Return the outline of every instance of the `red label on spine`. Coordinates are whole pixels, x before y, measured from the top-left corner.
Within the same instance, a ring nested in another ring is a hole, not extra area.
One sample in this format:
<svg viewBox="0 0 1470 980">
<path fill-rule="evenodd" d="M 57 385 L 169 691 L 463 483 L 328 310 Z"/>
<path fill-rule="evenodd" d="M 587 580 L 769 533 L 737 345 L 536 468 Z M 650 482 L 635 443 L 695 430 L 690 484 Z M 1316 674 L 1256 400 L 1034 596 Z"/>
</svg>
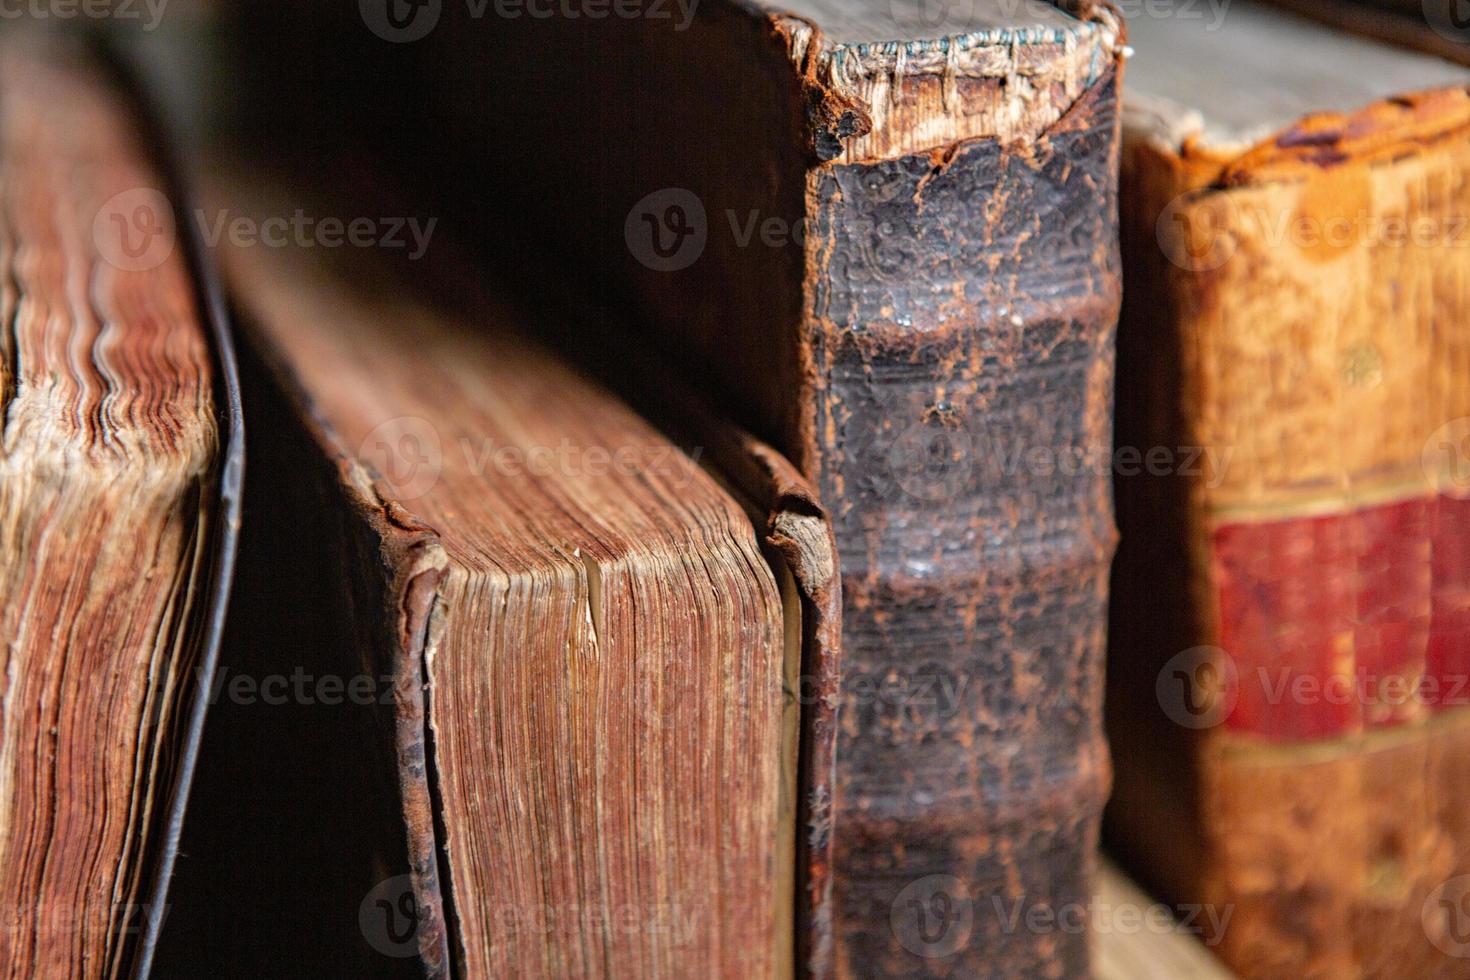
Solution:
<svg viewBox="0 0 1470 980">
<path fill-rule="evenodd" d="M 1212 562 L 1219 619 L 1219 642 L 1235 666 L 1235 688 L 1225 724 L 1231 730 L 1283 741 L 1337 736 L 1402 724 L 1434 711 L 1470 704 L 1470 501 L 1444 497 L 1401 501 L 1335 515 L 1223 526 L 1214 534 Z"/>
</svg>

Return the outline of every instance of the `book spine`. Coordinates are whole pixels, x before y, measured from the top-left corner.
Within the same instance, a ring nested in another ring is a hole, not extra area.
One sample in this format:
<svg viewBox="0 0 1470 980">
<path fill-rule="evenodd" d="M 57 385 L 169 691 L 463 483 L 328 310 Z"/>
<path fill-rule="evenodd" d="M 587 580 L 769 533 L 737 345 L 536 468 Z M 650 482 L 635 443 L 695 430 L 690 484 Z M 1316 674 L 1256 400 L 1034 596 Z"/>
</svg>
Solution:
<svg viewBox="0 0 1470 980">
<path fill-rule="evenodd" d="M 1109 717 L 1121 770 L 1112 826 L 1119 844 L 1174 899 L 1205 902 L 1232 917 L 1215 941 L 1223 958 L 1245 975 L 1442 975 L 1467 950 L 1454 939 L 1457 911 L 1441 936 L 1440 899 L 1453 906 L 1470 863 L 1461 778 L 1470 722 L 1466 689 L 1465 450 L 1470 414 L 1463 288 L 1470 256 L 1455 244 L 1469 198 L 1463 179 L 1470 94 L 1447 89 L 1396 98 L 1344 116 L 1318 114 L 1230 160 L 1130 137 L 1124 174 L 1127 296 L 1120 337 L 1119 445 L 1191 447 L 1200 469 L 1122 478 L 1115 486 L 1124 544 L 1115 567 Z"/>
<path fill-rule="evenodd" d="M 808 328 L 815 369 L 816 472 L 822 497 L 832 509 L 842 567 L 845 653 L 839 726 L 834 897 L 839 975 L 1086 976 L 1089 969 L 1086 927 L 1099 819 L 1110 777 L 1100 717 L 1107 572 L 1114 541 L 1109 484 L 1113 338 L 1120 293 L 1115 217 L 1117 70 L 1110 67 L 1060 119 L 1022 152 L 989 138 L 957 144 L 939 159 L 928 154 L 816 168 L 809 177 Z"/>
</svg>

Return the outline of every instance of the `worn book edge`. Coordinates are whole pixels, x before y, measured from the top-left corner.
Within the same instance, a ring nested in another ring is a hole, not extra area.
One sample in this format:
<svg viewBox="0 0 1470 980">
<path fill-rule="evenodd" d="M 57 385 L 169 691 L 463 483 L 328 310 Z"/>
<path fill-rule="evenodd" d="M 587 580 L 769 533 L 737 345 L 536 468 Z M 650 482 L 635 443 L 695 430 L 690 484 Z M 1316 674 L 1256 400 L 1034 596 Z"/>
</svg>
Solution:
<svg viewBox="0 0 1470 980">
<path fill-rule="evenodd" d="M 1057 119 L 1110 68 L 1120 55 L 1126 32 L 1116 8 L 1098 0 L 1053 0 L 1055 6 L 1077 19 L 1074 28 L 989 29 L 920 40 L 828 44 L 819 24 L 803 17 L 743 4 L 744 8 L 767 16 L 802 81 L 813 150 L 818 160 L 851 163 L 899 157 L 985 136 L 1008 142 L 1025 142 L 1035 138 Z M 1000 98 L 993 93 L 998 83 L 1005 85 Z"/>
<path fill-rule="evenodd" d="M 130 107 L 166 199 L 173 205 L 175 229 L 184 229 L 178 240 L 217 370 L 214 405 L 219 416 L 213 521 L 208 552 L 207 586 L 201 611 L 201 647 L 194 671 L 194 688 L 188 700 L 174 778 L 165 807 L 152 880 L 145 884 L 148 901 L 132 959 L 131 976 L 144 980 L 151 974 L 154 957 L 168 911 L 168 892 L 177 859 L 225 625 L 238 550 L 245 465 L 245 429 L 232 327 L 221 281 L 193 222 L 187 219 L 187 204 L 193 199 L 182 150 L 169 123 L 153 110 L 156 103 L 139 67 L 98 35 L 85 35 L 84 43 Z"/>
</svg>

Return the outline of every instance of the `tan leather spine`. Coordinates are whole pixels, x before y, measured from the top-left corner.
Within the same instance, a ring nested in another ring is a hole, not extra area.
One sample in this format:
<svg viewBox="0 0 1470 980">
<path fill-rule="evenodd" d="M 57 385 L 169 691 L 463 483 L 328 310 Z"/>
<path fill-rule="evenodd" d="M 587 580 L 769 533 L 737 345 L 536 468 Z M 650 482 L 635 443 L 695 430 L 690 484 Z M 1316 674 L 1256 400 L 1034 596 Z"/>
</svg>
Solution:
<svg viewBox="0 0 1470 980">
<path fill-rule="evenodd" d="M 1154 433 L 1216 451 L 1217 467 L 1187 483 L 1183 537 L 1190 566 L 1183 607 L 1172 606 L 1164 629 L 1130 634 L 1154 645 L 1157 661 L 1125 645 L 1114 652 L 1121 683 L 1151 684 L 1163 657 L 1219 637 L 1214 532 L 1227 525 L 1330 515 L 1387 502 L 1455 493 L 1454 474 L 1426 464 L 1425 447 L 1446 423 L 1470 413 L 1470 94 L 1447 89 L 1392 99 L 1349 114 L 1315 115 L 1243 152 L 1205 146 L 1194 138 L 1125 119 L 1123 218 L 1129 294 L 1123 330 L 1158 337 L 1163 357 L 1178 356 L 1173 397 L 1160 388 L 1161 411 L 1176 421 Z M 1112 830 L 1130 854 L 1161 851 L 1152 874 L 1174 896 L 1234 908 L 1219 949 L 1234 968 L 1251 977 L 1464 976 L 1466 962 L 1446 954 L 1421 916 L 1426 900 L 1470 858 L 1464 815 L 1464 759 L 1470 744 L 1462 713 L 1414 711 L 1406 725 L 1367 735 L 1275 745 L 1218 727 L 1192 733 L 1166 724 L 1161 734 L 1180 749 L 1143 746 L 1130 719 L 1113 726 L 1130 740 L 1115 746 L 1122 799 L 1113 809 Z M 1141 787 L 1149 779 L 1175 786 L 1168 793 Z M 1157 823 L 1166 811 L 1177 818 L 1166 833 Z"/>
</svg>

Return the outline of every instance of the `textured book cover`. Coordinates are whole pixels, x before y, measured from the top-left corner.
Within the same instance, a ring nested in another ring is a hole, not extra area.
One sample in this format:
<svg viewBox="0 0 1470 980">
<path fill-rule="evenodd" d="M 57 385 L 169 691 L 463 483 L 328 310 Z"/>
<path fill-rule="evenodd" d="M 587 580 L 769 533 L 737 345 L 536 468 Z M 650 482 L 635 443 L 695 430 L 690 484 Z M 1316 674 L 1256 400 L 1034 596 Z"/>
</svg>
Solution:
<svg viewBox="0 0 1470 980">
<path fill-rule="evenodd" d="M 516 307 L 473 269 L 461 291 L 446 286 L 446 262 L 435 262 L 431 301 L 416 268 L 354 255 L 320 259 L 306 248 L 230 245 L 221 260 L 260 365 L 247 372 L 247 398 L 272 431 L 254 445 L 261 472 L 247 497 L 261 520 L 247 531 L 240 614 L 224 654 L 236 681 L 304 674 L 313 693 L 269 712 L 228 710 L 206 757 L 262 787 L 275 801 L 352 820 L 354 831 L 313 842 L 326 821 L 313 812 L 273 815 L 281 830 L 232 833 L 252 812 L 228 778 L 208 780 L 187 895 L 166 963 L 175 973 L 288 960 L 307 972 L 591 976 L 707 973 L 718 976 L 777 976 L 790 972 L 799 754 L 831 755 L 831 726 L 801 735 L 797 674 L 837 655 L 835 556 L 827 520 L 794 470 L 770 449 L 684 404 L 680 416 L 695 449 L 685 453 L 604 389 L 525 338 Z M 243 178 L 219 181 L 210 200 L 262 225 L 318 200 L 260 194 Z M 260 890 L 266 902 L 226 922 L 204 910 Z M 266 774 L 271 753 L 291 751 L 309 779 Z M 357 937 L 330 929 L 357 915 Z M 282 903 L 303 914 L 279 921 Z"/>
<path fill-rule="evenodd" d="M 802 4 L 783 9 L 710 2 L 682 21 L 518 20 L 486 27 L 450 7 L 420 42 L 417 68 L 383 97 L 426 110 L 435 124 L 389 146 L 468 223 L 500 213 L 586 271 L 589 281 L 627 305 L 695 377 L 708 377 L 730 413 L 779 447 L 815 484 L 833 516 L 842 563 L 844 656 L 835 777 L 829 795 L 809 798 L 800 968 L 817 975 L 1078 975 L 1088 970 L 1086 933 L 1019 926 L 1031 910 L 1085 910 L 1108 768 L 1100 721 L 1106 573 L 1114 538 L 1107 488 L 1113 328 L 1119 297 L 1114 183 L 1121 27 L 1108 6 L 980 3 L 933 24 L 899 3 Z M 481 243 L 496 248 L 495 226 L 480 223 Z"/>
<path fill-rule="evenodd" d="M 1136 25 L 1122 183 L 1126 301 L 1119 335 L 1118 450 L 1187 452 L 1191 467 L 1137 468 L 1116 482 L 1121 544 L 1113 583 L 1109 719 L 1118 771 L 1110 828 L 1124 855 L 1172 897 L 1211 903 L 1232 913 L 1216 947 L 1245 976 L 1464 976 L 1464 920 L 1470 853 L 1465 797 L 1470 766 L 1470 530 L 1465 436 L 1470 435 L 1469 227 L 1470 79 L 1458 68 L 1335 33 L 1290 16 L 1239 5 L 1217 37 L 1179 23 Z M 1190 82 L 1226 67 L 1243 79 L 1234 90 Z"/>
</svg>

